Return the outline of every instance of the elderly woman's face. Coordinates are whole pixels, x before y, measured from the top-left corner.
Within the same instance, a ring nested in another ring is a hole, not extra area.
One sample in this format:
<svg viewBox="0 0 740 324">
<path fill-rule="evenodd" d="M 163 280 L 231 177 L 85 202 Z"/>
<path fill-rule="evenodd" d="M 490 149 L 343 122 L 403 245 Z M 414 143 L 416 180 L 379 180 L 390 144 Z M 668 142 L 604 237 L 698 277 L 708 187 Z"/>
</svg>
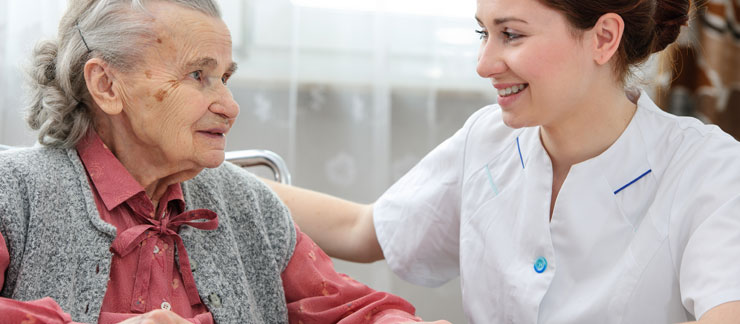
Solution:
<svg viewBox="0 0 740 324">
<path fill-rule="evenodd" d="M 232 50 L 230 34 L 223 21 L 177 5 L 152 1 L 148 7 L 154 13 L 156 38 L 152 43 L 142 64 L 134 71 L 124 74 L 121 80 L 127 136 L 133 139 L 127 146 L 126 153 L 159 162 L 166 166 L 175 166 L 185 168 L 216 167 L 224 160 L 225 137 L 238 114 L 239 108 L 225 84 L 235 69 L 231 54 Z"/>
</svg>

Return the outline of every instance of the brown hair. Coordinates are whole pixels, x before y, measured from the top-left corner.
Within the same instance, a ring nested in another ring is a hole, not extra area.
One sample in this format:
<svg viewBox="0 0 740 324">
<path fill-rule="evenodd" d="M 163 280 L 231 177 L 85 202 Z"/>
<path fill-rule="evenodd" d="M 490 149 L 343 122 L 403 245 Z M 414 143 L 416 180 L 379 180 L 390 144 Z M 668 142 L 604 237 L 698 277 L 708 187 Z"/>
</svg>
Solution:
<svg viewBox="0 0 740 324">
<path fill-rule="evenodd" d="M 623 81 L 631 66 L 644 62 L 653 53 L 661 51 L 677 39 L 681 26 L 687 24 L 691 0 L 543 0 L 538 0 L 545 5 L 563 13 L 572 26 L 579 30 L 586 30 L 592 28 L 601 16 L 608 13 L 615 13 L 621 16 L 625 23 L 625 27 L 615 62 L 615 70 L 619 79 Z"/>
</svg>

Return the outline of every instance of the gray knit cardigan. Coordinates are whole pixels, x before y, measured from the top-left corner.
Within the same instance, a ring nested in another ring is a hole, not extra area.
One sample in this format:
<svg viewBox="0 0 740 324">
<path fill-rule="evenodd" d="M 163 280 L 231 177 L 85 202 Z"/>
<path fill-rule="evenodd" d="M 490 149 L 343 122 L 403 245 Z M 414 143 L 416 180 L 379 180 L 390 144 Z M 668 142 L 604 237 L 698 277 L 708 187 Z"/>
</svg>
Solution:
<svg viewBox="0 0 740 324">
<path fill-rule="evenodd" d="M 116 235 L 116 228 L 101 220 L 84 169 L 75 149 L 31 148 L 0 153 L 0 229 L 9 250 L 10 262 L 0 296 L 20 300 L 32 300 L 50 296 L 77 322 L 96 323 L 108 282 L 112 255 L 109 248 Z M 206 208 L 218 213 L 219 225 L 216 230 L 208 231 L 182 226 L 180 232 L 190 258 L 197 287 L 202 301 L 207 305 L 217 323 L 287 323 L 288 319 L 281 275 L 295 249 L 296 232 L 287 210 L 270 189 L 247 172 L 229 162 L 214 169 L 206 169 L 193 179 L 182 184 L 187 210 Z"/>
</svg>

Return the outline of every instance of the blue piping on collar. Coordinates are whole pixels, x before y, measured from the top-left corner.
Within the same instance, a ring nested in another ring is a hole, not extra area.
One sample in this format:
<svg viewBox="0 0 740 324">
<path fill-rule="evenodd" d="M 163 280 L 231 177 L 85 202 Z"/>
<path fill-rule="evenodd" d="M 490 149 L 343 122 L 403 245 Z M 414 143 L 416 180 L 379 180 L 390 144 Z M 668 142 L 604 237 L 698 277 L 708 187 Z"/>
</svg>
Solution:
<svg viewBox="0 0 740 324">
<path fill-rule="evenodd" d="M 517 147 L 521 163 L 523 170 L 525 167 L 522 155 L 520 146 L 519 141 L 519 137 L 516 138 L 517 146 Z"/>
<path fill-rule="evenodd" d="M 620 192 L 626 188 L 633 184 L 648 174 L 652 172 L 651 168 L 644 173 L 635 179 L 631 181 L 622 187 L 615 191 L 614 190 L 614 195 L 618 194 Z"/>
</svg>

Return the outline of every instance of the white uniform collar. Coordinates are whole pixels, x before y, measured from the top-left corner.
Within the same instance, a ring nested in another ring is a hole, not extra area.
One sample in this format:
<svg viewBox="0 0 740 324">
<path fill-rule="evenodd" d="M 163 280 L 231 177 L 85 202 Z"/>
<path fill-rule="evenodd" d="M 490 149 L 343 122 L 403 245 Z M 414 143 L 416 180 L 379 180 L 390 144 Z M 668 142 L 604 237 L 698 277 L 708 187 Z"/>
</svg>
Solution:
<svg viewBox="0 0 740 324">
<path fill-rule="evenodd" d="M 653 171 L 648 159 L 645 135 L 650 133 L 644 131 L 643 121 L 645 113 L 650 110 L 659 109 L 644 91 L 640 91 L 635 114 L 625 130 L 620 136 L 606 151 L 595 157 L 572 166 L 570 171 L 584 169 L 599 169 L 609 185 L 612 194 L 616 195 L 644 177 Z M 530 157 L 547 154 L 541 142 L 539 134 L 539 127 L 531 127 L 521 132 L 517 138 L 518 149 L 516 153 L 522 152 L 516 158 L 521 160 L 525 171 Z"/>
</svg>

